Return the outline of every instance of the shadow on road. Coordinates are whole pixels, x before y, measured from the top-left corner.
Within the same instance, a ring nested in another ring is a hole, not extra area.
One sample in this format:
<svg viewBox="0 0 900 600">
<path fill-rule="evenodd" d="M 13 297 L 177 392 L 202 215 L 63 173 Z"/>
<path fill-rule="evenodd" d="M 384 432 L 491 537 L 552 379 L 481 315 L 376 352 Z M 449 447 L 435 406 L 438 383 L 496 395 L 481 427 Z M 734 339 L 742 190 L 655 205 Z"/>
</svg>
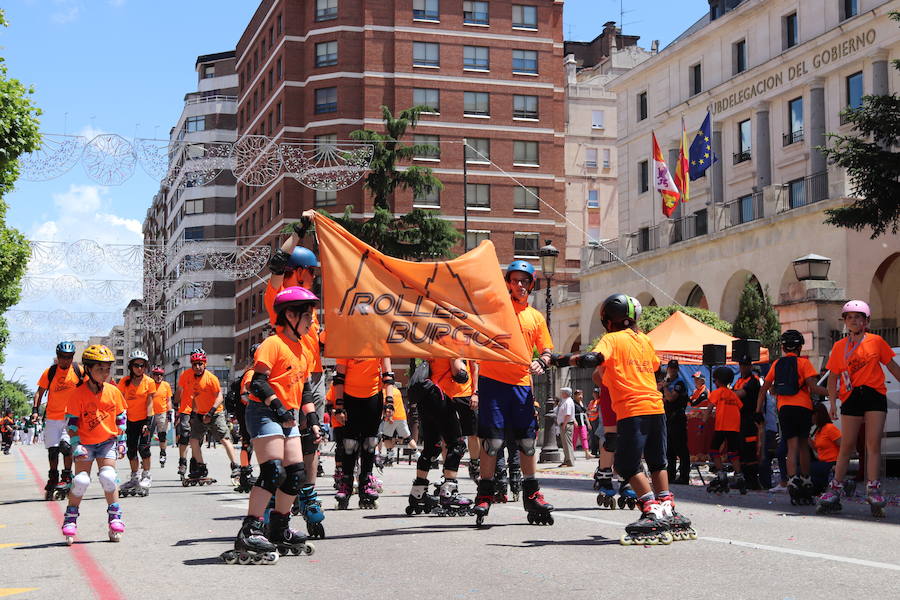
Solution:
<svg viewBox="0 0 900 600">
<path fill-rule="evenodd" d="M 620 545 L 619 540 L 597 535 L 593 535 L 588 539 L 560 540 L 523 540 L 521 544 L 487 544 L 491 546 L 514 548 L 531 548 L 547 546 L 585 546 Z"/>
</svg>

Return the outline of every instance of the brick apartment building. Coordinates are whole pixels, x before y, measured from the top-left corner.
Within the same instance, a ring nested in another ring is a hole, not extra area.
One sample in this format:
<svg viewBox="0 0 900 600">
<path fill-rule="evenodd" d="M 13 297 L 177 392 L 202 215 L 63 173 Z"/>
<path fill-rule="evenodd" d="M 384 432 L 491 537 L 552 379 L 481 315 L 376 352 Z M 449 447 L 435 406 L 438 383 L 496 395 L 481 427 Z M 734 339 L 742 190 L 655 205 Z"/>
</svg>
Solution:
<svg viewBox="0 0 900 600">
<path fill-rule="evenodd" d="M 537 251 L 546 239 L 565 249 L 565 202 L 564 155 L 565 127 L 562 4 L 560 0 L 397 0 L 393 2 L 354 0 L 263 0 L 237 44 L 238 135 L 265 135 L 279 142 L 304 140 L 325 143 L 348 139 L 351 131 L 363 128 L 381 130 L 381 104 L 395 112 L 421 103 L 434 108 L 408 136 L 409 141 L 439 145 L 440 155 L 418 157 L 412 162 L 432 168 L 445 187 L 442 193 L 415 199 L 408 191 L 395 194 L 394 211 L 401 214 L 415 207 L 439 208 L 442 215 L 466 231 L 468 248 L 489 237 L 496 245 L 501 265 L 523 256 L 538 264 Z M 308 208 L 322 208 L 340 214 L 348 204 L 359 219 L 371 216 L 372 202 L 360 183 L 336 192 L 314 191 L 283 174 L 264 187 L 237 184 L 237 235 L 244 244 L 280 244 L 279 231 Z M 266 317 L 262 305 L 263 284 L 250 280 L 237 283 L 236 366 L 241 364 L 251 343 L 261 340 Z M 544 200 L 542 204 L 488 161 L 471 152 L 466 163 L 468 187 L 464 187 L 463 138 Z M 578 261 L 560 259 L 556 279 L 572 277 L 578 270 Z"/>
</svg>

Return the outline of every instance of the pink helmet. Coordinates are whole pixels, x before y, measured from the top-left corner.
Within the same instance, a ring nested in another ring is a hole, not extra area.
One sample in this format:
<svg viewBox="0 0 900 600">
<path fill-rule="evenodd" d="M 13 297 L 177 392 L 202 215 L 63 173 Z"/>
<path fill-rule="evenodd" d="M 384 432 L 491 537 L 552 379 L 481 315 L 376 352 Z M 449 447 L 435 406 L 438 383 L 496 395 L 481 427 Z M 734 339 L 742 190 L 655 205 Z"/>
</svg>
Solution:
<svg viewBox="0 0 900 600">
<path fill-rule="evenodd" d="M 858 312 L 864 314 L 867 318 L 871 318 L 871 313 L 869 305 L 866 302 L 858 300 L 851 300 L 844 305 L 842 309 L 842 317 L 850 312 Z"/>
<path fill-rule="evenodd" d="M 309 304 L 316 304 L 320 301 L 312 292 L 302 287 L 296 286 L 290 286 L 278 292 L 274 300 L 274 310 L 279 314 L 289 307 L 304 307 Z"/>
</svg>

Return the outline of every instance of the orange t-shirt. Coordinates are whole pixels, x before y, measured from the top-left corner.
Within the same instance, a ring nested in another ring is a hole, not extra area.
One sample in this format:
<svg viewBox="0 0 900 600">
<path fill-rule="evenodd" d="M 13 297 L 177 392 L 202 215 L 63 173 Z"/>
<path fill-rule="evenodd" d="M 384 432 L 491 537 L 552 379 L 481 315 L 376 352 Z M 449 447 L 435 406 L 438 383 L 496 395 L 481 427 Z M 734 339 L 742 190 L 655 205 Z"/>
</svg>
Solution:
<svg viewBox="0 0 900 600">
<path fill-rule="evenodd" d="M 323 372 L 319 342 L 321 328 L 318 318 L 317 313 L 313 312 L 312 324 L 308 332 L 301 339 L 304 349 L 307 354 L 306 360 L 310 366 L 310 373 L 318 373 Z M 264 293 L 263 302 L 270 319 L 270 323 L 274 328 L 277 316 L 274 310 L 274 301 L 277 294 L 286 287 L 299 286 L 299 282 L 293 274 L 289 277 L 286 277 L 282 287 L 277 290 L 268 284 Z"/>
<path fill-rule="evenodd" d="M 431 379 L 441 390 L 444 394 L 450 398 L 460 398 L 472 396 L 473 390 L 473 374 L 472 361 L 464 360 L 466 370 L 469 374 L 469 379 L 465 384 L 460 384 L 453 380 L 451 367 L 452 359 L 446 358 L 435 358 L 430 361 Z"/>
<path fill-rule="evenodd" d="M 345 367 L 345 375 L 344 394 L 358 398 L 368 398 L 381 393 L 382 388 L 381 375 L 381 359 L 375 358 L 367 358 L 365 359 L 336 359 L 336 365 Z"/>
<path fill-rule="evenodd" d="M 279 330 L 277 335 L 267 337 L 260 345 L 255 355 L 255 362 L 265 366 L 269 371 L 269 383 L 284 406 L 289 409 L 297 409 L 301 406 L 304 383 L 309 376 L 308 365 L 306 361 L 301 342 L 293 342 Z M 259 402 L 259 399 L 251 395 L 250 400 Z"/>
<path fill-rule="evenodd" d="M 784 406 L 797 406 L 807 408 L 812 410 L 812 403 L 810 393 L 807 388 L 806 381 L 809 377 L 817 376 L 817 372 L 808 359 L 804 357 L 798 357 L 797 362 L 797 368 L 799 379 L 800 389 L 797 394 L 787 396 L 783 395 L 777 396 L 777 409 L 781 409 Z M 778 358 L 771 366 L 764 380 L 773 385 L 775 377 L 776 366 L 779 360 Z M 793 353 L 787 353 L 786 356 L 798 356 Z"/>
<path fill-rule="evenodd" d="M 708 400 L 710 404 L 716 407 L 715 424 L 715 431 L 721 431 L 736 432 L 740 431 L 740 410 L 743 403 L 738 396 L 731 390 L 725 387 L 718 387 L 709 394 Z"/>
<path fill-rule="evenodd" d="M 200 378 L 194 375 L 193 370 L 187 370 L 179 380 L 179 384 L 182 388 L 181 413 L 192 413 L 192 403 L 196 402 L 198 414 L 204 415 L 212 408 L 221 390 L 218 378 L 206 369 Z M 215 412 L 219 413 L 224 409 L 221 403 Z"/>
<path fill-rule="evenodd" d="M 243 404 L 247 405 L 249 401 L 248 398 L 250 395 L 249 390 L 249 386 L 252 379 L 255 373 L 252 368 L 245 371 L 241 379 L 239 391 L 240 395 L 240 399 Z"/>
<path fill-rule="evenodd" d="M 834 344 L 826 366 L 828 370 L 838 375 L 838 394 L 842 402 L 848 398 L 852 390 L 846 388 L 844 378 L 840 376 L 844 371 L 849 372 L 851 387 L 867 386 L 883 394 L 887 393 L 884 374 L 880 364 L 887 364 L 894 359 L 895 353 L 881 336 L 867 332 L 862 341 L 848 352 L 848 346 L 849 338 L 843 338 Z"/>
<path fill-rule="evenodd" d="M 826 423 L 823 427 L 817 430 L 812 441 L 820 461 L 825 462 L 836 462 L 839 454 L 841 434 L 840 430 L 832 423 Z"/>
<path fill-rule="evenodd" d="M 629 329 L 605 334 L 592 350 L 604 356 L 602 384 L 609 390 L 613 409 L 619 421 L 631 417 L 664 413 L 662 394 L 657 388 L 655 374 L 659 367 L 660 363 L 651 341 L 645 334 Z"/>
<path fill-rule="evenodd" d="M 65 370 L 57 368 L 52 384 L 49 380 L 49 368 L 42 374 L 38 382 L 38 386 L 47 390 L 47 405 L 45 411 L 45 417 L 49 420 L 64 420 L 67 412 L 67 396 L 75 387 L 79 382 L 74 368 L 70 366 L 70 368 Z"/>
<path fill-rule="evenodd" d="M 147 419 L 148 415 L 147 404 L 148 396 L 156 392 L 157 386 L 155 381 L 147 375 L 143 375 L 141 380 L 135 385 L 126 385 L 127 376 L 120 379 L 117 386 L 124 396 L 126 401 L 128 421 L 142 421 Z"/>
<path fill-rule="evenodd" d="M 394 413 L 393 420 L 407 420 L 407 415 L 400 390 L 394 387 L 392 397 L 392 404 L 394 408 Z M 385 397 L 385 405 L 386 403 L 386 389 L 384 389 L 383 394 Z"/>
<path fill-rule="evenodd" d="M 171 387 L 166 380 L 162 380 L 157 386 L 153 398 L 153 409 L 154 415 L 163 414 L 167 412 L 168 408 L 168 402 L 172 395 Z"/>
<path fill-rule="evenodd" d="M 553 343 L 544 318 L 540 312 L 529 306 L 514 302 L 513 306 L 517 315 L 520 327 L 525 339 L 526 345 L 529 349 L 536 349 L 540 352 L 546 349 L 553 349 Z M 480 365 L 479 375 L 508 384 L 527 386 L 531 385 L 530 365 L 493 361 L 482 361 Z"/>
<path fill-rule="evenodd" d="M 187 386 L 190 385 L 189 379 L 192 381 L 194 377 L 193 374 L 192 369 L 189 368 L 182 373 L 178 378 L 176 386 L 181 389 L 181 395 L 179 399 L 179 414 L 189 414 L 193 411 L 190 402 L 189 394 L 187 390 Z"/>
<path fill-rule="evenodd" d="M 120 390 L 114 384 L 104 383 L 100 392 L 95 395 L 86 382 L 71 392 L 68 399 L 68 411 L 79 418 L 77 433 L 81 444 L 86 445 L 102 443 L 118 436 L 120 432 L 116 422 L 116 417 L 126 411 L 126 404 L 125 399 Z"/>
<path fill-rule="evenodd" d="M 333 384 L 326 392 L 325 397 L 326 404 L 331 406 L 334 410 L 335 400 L 335 388 Z M 331 420 L 331 424 L 333 429 L 343 426 L 345 417 L 334 412 L 332 413 Z"/>
</svg>

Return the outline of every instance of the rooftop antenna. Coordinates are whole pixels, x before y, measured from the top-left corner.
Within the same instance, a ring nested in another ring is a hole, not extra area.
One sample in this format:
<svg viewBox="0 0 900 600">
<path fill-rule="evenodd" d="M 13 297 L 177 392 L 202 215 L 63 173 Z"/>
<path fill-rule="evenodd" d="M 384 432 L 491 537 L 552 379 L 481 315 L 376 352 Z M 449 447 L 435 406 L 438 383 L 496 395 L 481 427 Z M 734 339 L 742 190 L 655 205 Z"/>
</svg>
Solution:
<svg viewBox="0 0 900 600">
<path fill-rule="evenodd" d="M 626 23 L 625 20 L 625 15 L 634 12 L 638 11 L 635 9 L 625 10 L 625 0 L 619 0 L 619 11 L 620 15 L 619 22 L 619 26 L 620 32 L 624 33 L 624 29 L 626 25 L 630 25 L 635 24 L 641 21 L 633 21 Z"/>
</svg>

